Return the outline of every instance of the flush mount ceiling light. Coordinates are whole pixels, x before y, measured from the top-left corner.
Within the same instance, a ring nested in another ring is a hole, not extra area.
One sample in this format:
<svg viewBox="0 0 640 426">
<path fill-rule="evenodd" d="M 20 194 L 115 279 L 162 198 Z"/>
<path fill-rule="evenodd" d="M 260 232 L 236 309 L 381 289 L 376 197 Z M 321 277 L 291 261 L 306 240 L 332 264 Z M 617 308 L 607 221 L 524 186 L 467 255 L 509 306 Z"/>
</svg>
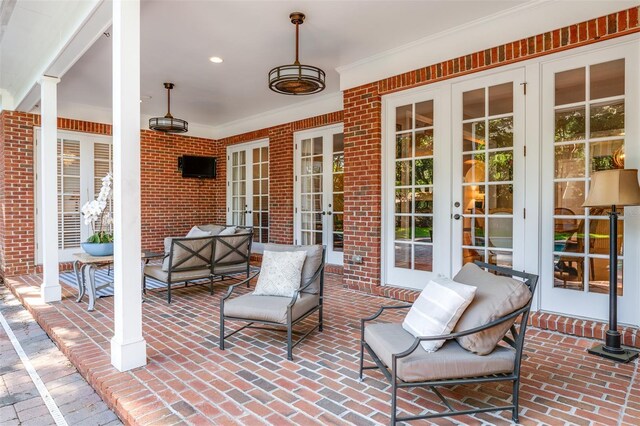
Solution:
<svg viewBox="0 0 640 426">
<path fill-rule="evenodd" d="M 188 122 L 184 120 L 175 118 L 170 114 L 170 92 L 174 87 L 174 83 L 164 83 L 164 86 L 167 90 L 167 114 L 163 117 L 156 117 L 149 120 L 149 129 L 168 133 L 183 133 L 188 131 Z"/>
<path fill-rule="evenodd" d="M 325 89 L 325 72 L 321 69 L 317 67 L 309 65 L 302 65 L 299 61 L 299 26 L 304 22 L 305 16 L 302 12 L 295 12 L 290 14 L 291 21 L 296 27 L 296 53 L 295 62 L 290 65 L 284 65 L 273 68 L 269 73 L 269 87 L 272 91 L 283 94 L 292 95 L 305 95 L 317 93 Z"/>
<path fill-rule="evenodd" d="M 219 57 L 215 56 L 209 58 L 210 62 L 218 64 L 223 62 L 223 59 Z"/>
</svg>

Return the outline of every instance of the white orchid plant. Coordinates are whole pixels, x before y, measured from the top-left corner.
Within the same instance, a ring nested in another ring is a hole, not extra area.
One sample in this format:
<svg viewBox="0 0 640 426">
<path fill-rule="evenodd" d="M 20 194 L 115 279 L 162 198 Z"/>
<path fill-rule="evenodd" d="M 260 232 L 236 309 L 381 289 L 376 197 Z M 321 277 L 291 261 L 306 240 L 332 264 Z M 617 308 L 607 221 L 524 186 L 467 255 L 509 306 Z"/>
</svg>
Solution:
<svg viewBox="0 0 640 426">
<path fill-rule="evenodd" d="M 92 235 L 88 238 L 87 242 L 92 243 L 108 243 L 113 242 L 113 234 L 112 230 L 113 220 L 109 211 L 113 179 L 111 172 L 102 179 L 102 186 L 97 199 L 88 202 L 84 204 L 81 210 L 86 224 L 91 226 Z"/>
</svg>

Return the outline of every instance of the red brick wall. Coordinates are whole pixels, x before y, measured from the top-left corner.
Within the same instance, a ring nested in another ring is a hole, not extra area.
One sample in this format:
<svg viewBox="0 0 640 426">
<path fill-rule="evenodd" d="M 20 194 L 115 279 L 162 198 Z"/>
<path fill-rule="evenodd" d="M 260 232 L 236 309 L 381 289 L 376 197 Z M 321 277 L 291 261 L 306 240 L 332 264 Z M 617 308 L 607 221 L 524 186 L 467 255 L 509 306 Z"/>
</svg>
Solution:
<svg viewBox="0 0 640 426">
<path fill-rule="evenodd" d="M 177 169 L 177 157 L 184 154 L 197 155 L 216 155 L 217 151 L 215 140 L 164 134 L 143 129 L 141 133 L 142 181 L 142 235 L 143 247 L 147 249 L 161 249 L 164 236 L 185 234 L 192 225 L 216 221 L 214 205 L 224 187 L 224 179 L 211 180 L 183 179 Z M 40 116 L 21 112 L 5 111 L 0 114 L 0 195 L 1 206 L 0 231 L 0 275 L 9 276 L 35 272 L 35 246 L 34 127 L 40 126 Z M 111 135 L 111 125 L 59 118 L 58 129 L 107 135 Z"/>
<path fill-rule="evenodd" d="M 224 197 L 224 175 L 219 166 L 217 179 L 182 178 L 177 165 L 178 157 L 182 155 L 218 156 L 219 165 L 224 162 L 224 156 L 218 154 L 217 145 L 214 140 L 161 133 L 148 130 L 141 130 L 141 174 L 142 240 L 144 249 L 162 250 L 164 236 L 184 236 L 193 225 L 223 222 L 216 211 L 217 202 Z"/>
<path fill-rule="evenodd" d="M 293 198 L 294 194 L 293 179 L 293 148 L 294 132 L 342 122 L 343 114 L 339 111 L 280 125 L 226 138 L 219 140 L 219 154 L 222 159 L 226 152 L 226 147 L 230 145 L 267 138 L 269 139 L 269 174 L 270 178 L 269 187 L 270 191 L 269 212 L 270 226 L 269 241 L 274 243 L 291 244 L 293 240 Z M 224 216 L 226 201 L 226 191 L 218 201 L 216 210 Z M 219 167 L 219 171 L 226 176 L 226 164 Z"/>
</svg>

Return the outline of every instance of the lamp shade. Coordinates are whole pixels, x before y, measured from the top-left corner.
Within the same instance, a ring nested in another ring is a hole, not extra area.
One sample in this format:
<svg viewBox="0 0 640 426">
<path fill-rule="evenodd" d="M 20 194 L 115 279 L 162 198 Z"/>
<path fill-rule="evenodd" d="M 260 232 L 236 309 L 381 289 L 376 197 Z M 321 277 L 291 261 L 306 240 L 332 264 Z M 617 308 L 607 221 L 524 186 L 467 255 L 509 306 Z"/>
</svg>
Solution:
<svg viewBox="0 0 640 426">
<path fill-rule="evenodd" d="M 640 187 L 638 181 L 638 169 L 613 169 L 609 170 L 599 171 L 592 174 L 589 194 L 582 206 L 587 207 L 629 206 L 640 205 Z"/>
</svg>

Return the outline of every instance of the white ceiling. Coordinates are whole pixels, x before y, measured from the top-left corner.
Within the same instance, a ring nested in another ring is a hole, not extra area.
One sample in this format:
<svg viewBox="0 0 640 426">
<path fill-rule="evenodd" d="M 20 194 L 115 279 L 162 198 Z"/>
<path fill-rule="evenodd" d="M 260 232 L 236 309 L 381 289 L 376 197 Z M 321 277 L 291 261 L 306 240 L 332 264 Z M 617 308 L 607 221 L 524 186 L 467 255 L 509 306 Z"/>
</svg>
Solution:
<svg viewBox="0 0 640 426">
<path fill-rule="evenodd" d="M 234 134 L 335 110 L 342 109 L 340 87 L 351 87 L 521 37 L 527 36 L 629 7 L 637 2 L 602 0 L 425 0 L 421 1 L 341 0 L 289 1 L 141 0 L 141 113 L 144 118 L 165 115 L 166 95 L 162 82 L 169 81 L 176 85 L 172 95 L 172 114 L 190 122 L 190 134 L 211 137 Z M 111 123 L 111 38 L 99 35 L 108 24 L 109 8 L 107 0 L 18 0 L 1 41 L 0 96 L 13 95 L 17 106 L 25 97 L 16 87 L 30 87 L 31 107 L 37 101 L 36 78 L 46 70 L 47 52 L 65 50 L 59 44 L 70 41 L 69 32 L 89 34 L 75 39 L 77 53 L 69 63 L 74 64 L 63 76 L 59 88 L 59 116 Z M 294 27 L 287 16 L 294 11 L 305 12 L 307 19 L 301 29 L 300 62 L 322 67 L 327 73 L 327 89 L 321 94 L 296 97 L 275 94 L 267 88 L 267 73 L 274 66 L 292 63 L 294 58 Z M 223 64 L 212 64 L 207 58 L 214 55 L 224 58 Z"/>
<path fill-rule="evenodd" d="M 335 68 L 445 30 L 519 5 L 525 1 L 182 1 L 143 1 L 141 16 L 141 95 L 153 97 L 149 100 L 143 98 L 141 115 L 165 115 L 166 100 L 162 82 L 174 82 L 176 86 L 172 94 L 172 112 L 174 116 L 205 125 L 217 126 L 268 111 L 293 105 L 322 95 L 295 97 L 276 94 L 267 88 L 267 73 L 274 66 L 292 63 L 294 58 L 294 27 L 287 18 L 290 12 L 302 10 L 308 17 L 300 29 L 300 61 L 321 67 L 327 72 L 327 87 L 323 94 L 338 93 L 339 77 Z M 63 78 L 59 86 L 60 112 L 87 106 L 109 109 L 111 105 L 111 39 L 102 36 Z M 207 58 L 214 55 L 224 58 L 223 64 L 212 64 Z"/>
</svg>

